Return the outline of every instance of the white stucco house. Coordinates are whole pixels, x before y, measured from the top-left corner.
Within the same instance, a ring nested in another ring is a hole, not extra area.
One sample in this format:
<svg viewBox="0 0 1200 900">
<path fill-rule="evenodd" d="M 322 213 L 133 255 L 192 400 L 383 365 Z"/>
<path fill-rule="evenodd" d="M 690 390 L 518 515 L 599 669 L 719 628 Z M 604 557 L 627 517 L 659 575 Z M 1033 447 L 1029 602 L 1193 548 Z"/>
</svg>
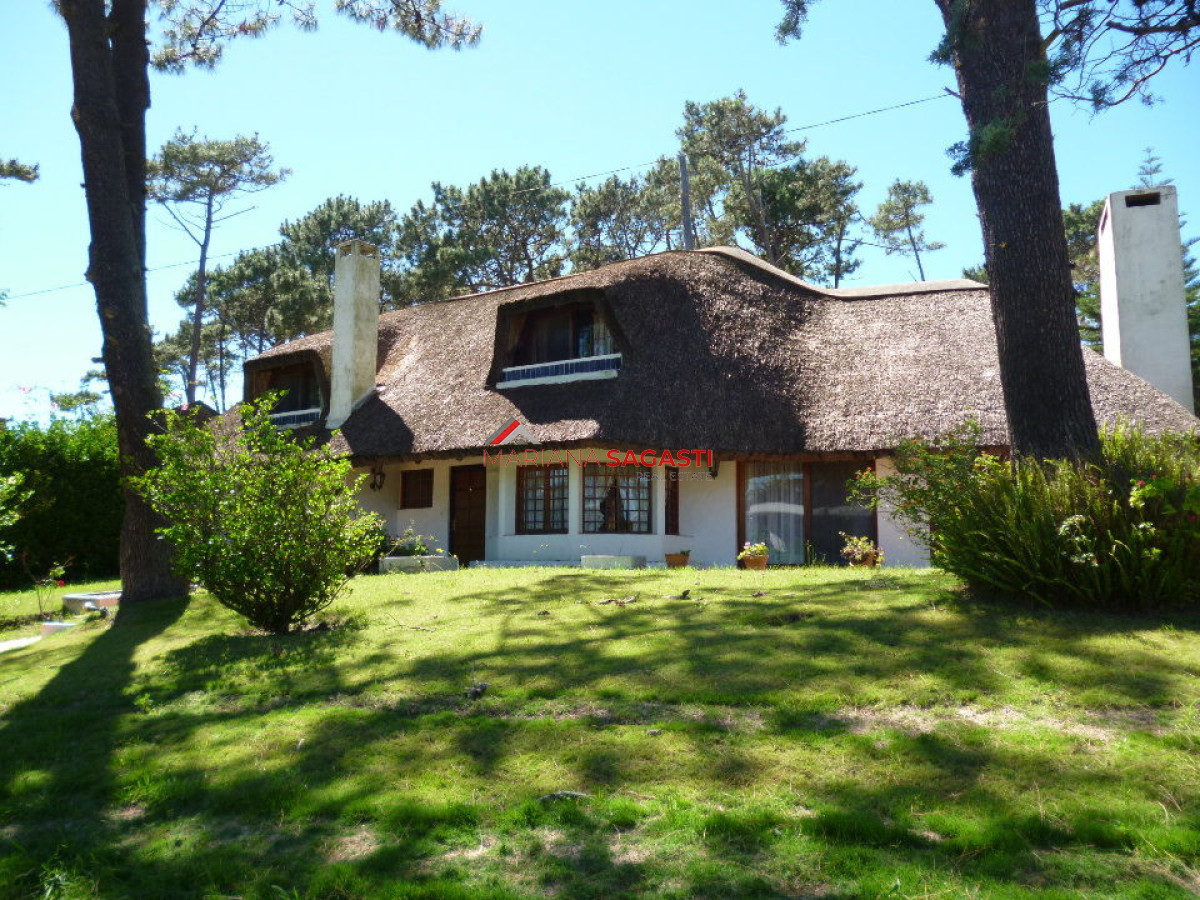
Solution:
<svg viewBox="0 0 1200 900">
<path fill-rule="evenodd" d="M 877 538 L 891 565 L 921 565 L 924 553 L 884 511 L 878 515 L 847 502 L 844 482 L 863 467 L 889 468 L 889 450 L 906 436 L 938 434 L 972 416 L 982 425 L 984 445 L 1002 450 L 1008 444 L 988 291 L 965 280 L 834 290 L 818 288 L 734 248 L 664 253 L 557 279 L 379 313 L 379 262 L 372 246 L 353 241 L 338 248 L 334 329 L 270 349 L 246 364 L 246 397 L 271 389 L 288 390 L 276 422 L 320 434 L 369 476 L 361 505 L 381 514 L 395 534 L 412 524 L 468 564 L 578 564 L 584 554 L 638 555 L 660 565 L 665 554 L 688 549 L 693 565 L 733 565 L 743 541 L 765 541 L 773 564 L 798 564 L 818 557 L 837 562 L 841 531 Z M 1143 286 L 1163 279 L 1146 273 L 1120 282 L 1121 299 L 1106 287 L 1104 321 L 1130 338 L 1110 340 L 1128 368 L 1085 350 L 1091 394 L 1098 420 L 1135 419 L 1152 429 L 1194 429 L 1186 328 L 1170 286 L 1148 301 Z M 1174 218 L 1174 192 L 1163 188 L 1151 204 L 1145 191 L 1113 194 L 1105 227 L 1144 232 L 1136 217 Z M 1107 240 L 1102 229 L 1101 245 L 1115 285 L 1133 263 L 1147 266 L 1145 248 L 1124 259 L 1130 239 Z M 1173 233 L 1174 265 L 1179 266 L 1178 228 Z M 1137 374 L 1137 359 L 1151 359 L 1152 367 Z"/>
</svg>

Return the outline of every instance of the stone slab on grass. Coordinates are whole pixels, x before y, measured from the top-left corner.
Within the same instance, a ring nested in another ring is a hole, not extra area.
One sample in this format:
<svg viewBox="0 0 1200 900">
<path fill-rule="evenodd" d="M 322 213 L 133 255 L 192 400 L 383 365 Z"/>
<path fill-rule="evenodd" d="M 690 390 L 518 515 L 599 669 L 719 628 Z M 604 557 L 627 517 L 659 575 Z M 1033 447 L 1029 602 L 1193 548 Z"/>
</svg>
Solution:
<svg viewBox="0 0 1200 900">
<path fill-rule="evenodd" d="M 455 571 L 459 569 L 459 563 L 457 558 L 452 556 L 404 556 L 400 557 L 385 557 L 380 560 L 380 574 L 386 574 L 396 572 L 449 571 Z"/>
<path fill-rule="evenodd" d="M 646 556 L 628 555 L 582 555 L 581 560 L 582 568 L 599 569 L 642 569 L 647 567 Z"/>
<path fill-rule="evenodd" d="M 68 594 L 63 597 L 63 607 L 66 612 L 76 614 L 84 612 L 86 604 L 90 603 L 96 608 L 111 608 L 120 605 L 121 591 L 109 591 L 107 592 L 79 593 Z"/>
</svg>

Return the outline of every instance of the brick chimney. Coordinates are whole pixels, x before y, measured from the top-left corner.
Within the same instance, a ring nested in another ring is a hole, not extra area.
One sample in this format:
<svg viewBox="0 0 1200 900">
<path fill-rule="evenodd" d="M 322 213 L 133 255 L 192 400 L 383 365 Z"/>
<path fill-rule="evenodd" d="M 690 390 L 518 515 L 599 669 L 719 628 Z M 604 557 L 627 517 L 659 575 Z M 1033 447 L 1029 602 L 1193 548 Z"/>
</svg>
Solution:
<svg viewBox="0 0 1200 900">
<path fill-rule="evenodd" d="M 1192 374 L 1176 188 L 1168 186 L 1118 192 L 1108 196 L 1099 224 L 1098 243 L 1103 350 L 1106 357 L 1174 398 L 1189 411 L 1193 409 Z"/>
<path fill-rule="evenodd" d="M 329 411 L 326 426 L 331 429 L 340 427 L 350 415 L 374 390 L 376 381 L 379 306 L 380 300 L 380 261 L 378 249 L 366 241 L 352 240 L 339 245 L 335 252 L 333 345 Z"/>
</svg>

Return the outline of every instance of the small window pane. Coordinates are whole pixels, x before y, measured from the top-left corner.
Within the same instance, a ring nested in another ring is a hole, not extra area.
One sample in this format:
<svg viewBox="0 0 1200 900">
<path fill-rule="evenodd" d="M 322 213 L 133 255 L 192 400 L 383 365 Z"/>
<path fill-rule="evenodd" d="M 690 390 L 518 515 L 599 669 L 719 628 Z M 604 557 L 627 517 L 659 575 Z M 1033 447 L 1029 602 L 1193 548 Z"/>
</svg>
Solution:
<svg viewBox="0 0 1200 900">
<path fill-rule="evenodd" d="M 586 466 L 583 473 L 583 532 L 588 533 L 651 533 L 651 480 L 648 473 L 636 468 L 596 466 Z"/>
<path fill-rule="evenodd" d="M 679 471 L 674 467 L 664 467 L 662 471 L 666 474 L 666 510 L 665 533 L 669 535 L 680 535 L 679 512 Z"/>
<path fill-rule="evenodd" d="M 292 412 L 321 407 L 320 392 L 316 374 L 310 365 L 294 365 L 268 370 L 261 377 L 261 387 L 256 393 L 268 390 L 279 392 L 281 396 L 273 411 L 277 413 Z"/>
<path fill-rule="evenodd" d="M 405 471 L 401 473 L 401 492 L 400 507 L 405 509 L 422 508 L 429 508 L 433 506 L 433 469 Z"/>
<path fill-rule="evenodd" d="M 524 534 L 549 533 L 565 533 L 567 529 L 568 475 L 566 466 L 526 466 L 517 469 L 517 533 Z"/>
<path fill-rule="evenodd" d="M 866 466 L 863 462 L 820 462 L 811 464 L 812 535 L 811 544 L 814 560 L 834 564 L 843 562 L 840 552 L 844 542 L 841 533 L 875 539 L 875 519 L 873 511 L 868 507 L 850 502 L 847 493 L 847 482 Z"/>
<path fill-rule="evenodd" d="M 802 565 L 805 561 L 804 507 L 804 472 L 801 463 L 749 462 L 745 464 L 744 505 L 744 529 L 746 541 L 753 543 L 763 542 L 768 546 L 770 563 L 774 565 Z"/>
</svg>

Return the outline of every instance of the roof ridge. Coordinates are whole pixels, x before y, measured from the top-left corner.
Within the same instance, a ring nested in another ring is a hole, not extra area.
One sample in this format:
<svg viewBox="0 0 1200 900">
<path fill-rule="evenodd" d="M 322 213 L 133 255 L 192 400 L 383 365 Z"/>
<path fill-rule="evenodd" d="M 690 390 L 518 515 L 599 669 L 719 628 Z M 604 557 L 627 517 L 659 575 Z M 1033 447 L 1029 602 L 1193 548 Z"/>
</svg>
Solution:
<svg viewBox="0 0 1200 900">
<path fill-rule="evenodd" d="M 977 289 L 987 286 L 969 279 L 951 279 L 843 288 L 828 288 L 812 284 L 748 251 L 736 246 L 721 245 L 694 251 L 722 256 L 751 265 L 776 277 L 814 293 L 833 298 L 845 299 L 904 294 L 944 292 Z"/>
<path fill-rule="evenodd" d="M 536 289 L 552 284 L 591 277 L 602 271 L 631 267 L 662 257 L 696 258 L 697 254 L 718 257 L 749 266 L 774 278 L 817 297 L 843 300 L 980 289 L 986 286 L 967 279 L 931 281 L 847 288 L 827 288 L 812 284 L 740 247 L 721 245 L 691 251 L 674 249 L 606 264 L 596 268 L 540 280 L 445 298 L 425 300 L 379 313 L 380 324 L 390 324 L 406 313 L 417 308 L 470 300 L 478 300 L 509 291 Z M 285 348 L 296 342 L 333 333 L 330 328 L 277 345 L 264 352 Z"/>
</svg>

